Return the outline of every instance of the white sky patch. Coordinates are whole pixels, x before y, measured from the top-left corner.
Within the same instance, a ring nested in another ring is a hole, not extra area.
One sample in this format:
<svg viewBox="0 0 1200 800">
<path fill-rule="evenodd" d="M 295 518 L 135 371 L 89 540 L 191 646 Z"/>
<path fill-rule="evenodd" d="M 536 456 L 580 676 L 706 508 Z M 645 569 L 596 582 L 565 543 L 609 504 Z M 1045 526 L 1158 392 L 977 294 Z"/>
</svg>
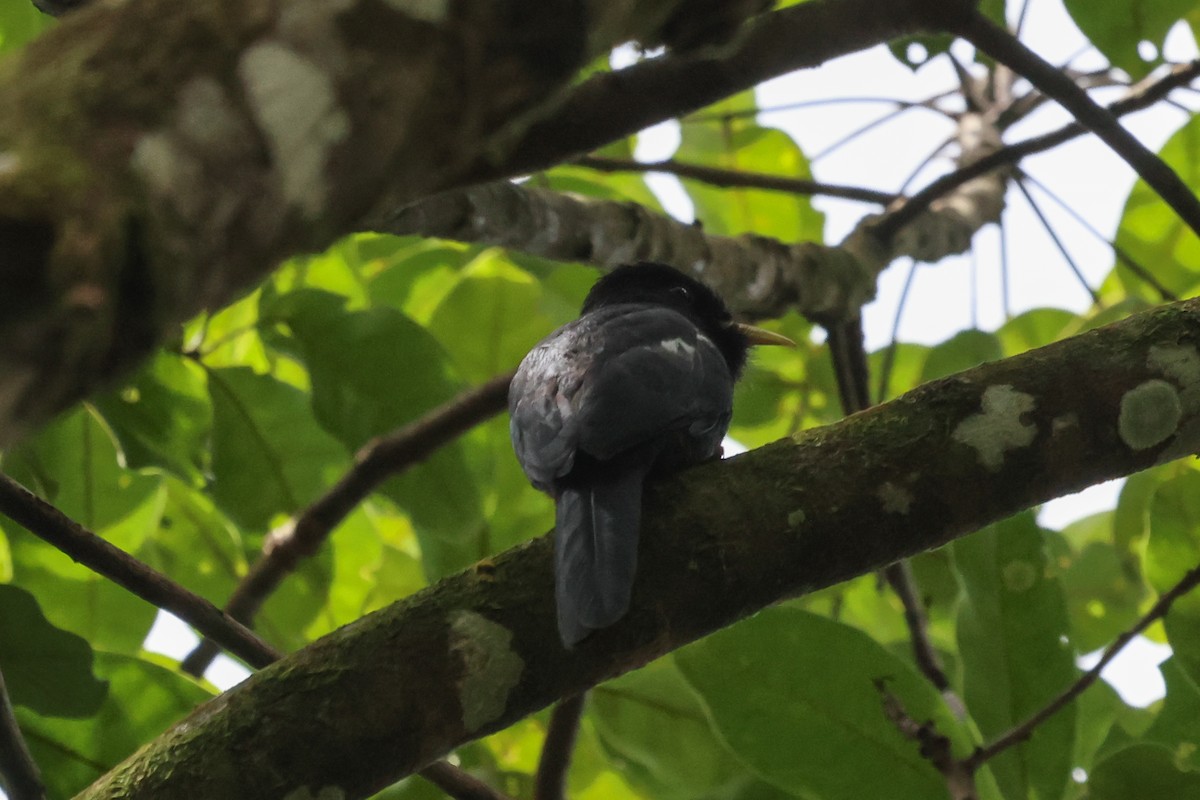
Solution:
<svg viewBox="0 0 1200 800">
<path fill-rule="evenodd" d="M 1164 697 L 1166 692 L 1165 683 L 1157 666 L 1172 654 L 1171 648 L 1167 645 L 1154 642 L 1142 636 L 1137 636 L 1125 647 L 1101 673 L 1101 677 L 1112 686 L 1127 704 L 1143 708 Z M 1101 650 L 1079 657 L 1077 663 L 1081 669 L 1088 670 L 1100 661 Z"/>
<path fill-rule="evenodd" d="M 145 649 L 181 661 L 200 641 L 191 628 L 176 617 L 166 612 L 160 611 L 143 645 Z M 252 673 L 244 665 L 221 653 L 205 673 L 206 679 L 223 691 L 233 687 L 247 678 Z"/>
</svg>

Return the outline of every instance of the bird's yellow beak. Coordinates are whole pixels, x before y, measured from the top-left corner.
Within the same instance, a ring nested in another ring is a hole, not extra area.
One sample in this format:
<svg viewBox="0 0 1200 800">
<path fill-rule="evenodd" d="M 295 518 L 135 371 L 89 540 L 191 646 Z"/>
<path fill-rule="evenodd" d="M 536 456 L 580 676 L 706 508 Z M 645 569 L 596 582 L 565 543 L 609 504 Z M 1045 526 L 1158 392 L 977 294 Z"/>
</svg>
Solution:
<svg viewBox="0 0 1200 800">
<path fill-rule="evenodd" d="M 772 345 L 796 348 L 797 344 L 788 337 L 754 326 L 743 323 L 734 323 L 732 327 L 746 337 L 752 345 Z"/>
</svg>

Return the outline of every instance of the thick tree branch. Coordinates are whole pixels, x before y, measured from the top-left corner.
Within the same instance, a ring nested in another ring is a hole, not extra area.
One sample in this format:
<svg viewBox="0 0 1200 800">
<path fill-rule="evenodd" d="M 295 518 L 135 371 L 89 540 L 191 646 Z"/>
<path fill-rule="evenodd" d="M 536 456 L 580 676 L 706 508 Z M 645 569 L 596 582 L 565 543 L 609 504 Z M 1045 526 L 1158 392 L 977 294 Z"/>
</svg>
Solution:
<svg viewBox="0 0 1200 800">
<path fill-rule="evenodd" d="M 549 165 L 783 72 L 823 61 L 914 30 L 913 13 L 905 3 L 881 4 L 868 0 L 817 0 L 767 15 L 721 48 L 703 48 L 565 88 L 581 66 L 621 41 L 655 42 L 704 32 L 679 28 L 681 0 L 648 0 L 634 4 L 587 0 L 431 4 L 298 0 L 256 5 L 182 4 L 165 0 L 135 0 L 83 7 L 9 59 L 0 88 L 0 342 L 0 444 L 9 442 L 138 362 L 185 318 L 227 302 L 290 254 L 320 250 L 373 214 L 440 191 Z M 714 4 L 734 22 L 759 4 L 731 0 Z"/>
<path fill-rule="evenodd" d="M 468 175 L 468 182 L 480 182 L 534 171 L 633 134 L 655 123 L 693 112 L 772 77 L 805 68 L 906 35 L 920 32 L 919 16 L 909 2 L 880 3 L 869 0 L 813 0 L 753 19 L 735 41 L 727 48 L 685 55 L 669 55 L 637 64 L 619 72 L 598 74 L 576 87 L 548 117 L 531 124 L 502 162 L 481 159 Z"/>
<path fill-rule="evenodd" d="M 849 253 L 807 241 L 789 245 L 766 237 L 747 234 L 737 237 L 707 235 L 702 229 L 649 210 L 637 204 L 597 200 L 501 181 L 432 197 L 404 207 L 373 228 L 379 232 L 430 236 L 500 245 L 552 259 L 589 262 L 605 268 L 642 260 L 654 260 L 696 272 L 742 316 L 753 319 L 779 316 L 791 307 L 814 317 L 836 319 L 853 314 L 874 295 L 875 278 Z"/>
<path fill-rule="evenodd" d="M 225 608 L 225 613 L 244 625 L 252 626 L 262 604 L 303 559 L 316 553 L 341 521 L 381 483 L 429 457 L 436 450 L 504 409 L 512 372 L 495 377 L 392 433 L 369 442 L 355 455 L 355 465 L 329 490 L 287 523 L 272 531 L 264 542 L 261 556 L 238 584 Z M 183 660 L 182 669 L 194 675 L 202 675 L 218 652 L 216 643 L 206 638 Z"/>
<path fill-rule="evenodd" d="M 551 540 L 541 536 L 345 627 L 269 667 L 202 708 L 90 788 L 82 797 L 167 800 L 193 796 L 198 784 L 214 796 L 279 797 L 303 787 L 332 788 L 350 798 L 363 797 L 465 742 L 500 729 L 536 710 L 644 663 L 782 598 L 828 586 L 946 542 L 1036 503 L 1200 450 L 1200 300 L 1166 306 L 1041 349 L 945 378 L 845 420 L 719 463 L 706 464 L 648 487 L 639 572 L 628 617 L 567 652 L 557 642 L 554 613 Z M 319 737 L 323 748 L 304 746 Z"/>
<path fill-rule="evenodd" d="M 203 598 L 191 592 L 69 518 L 56 508 L 5 475 L 0 474 L 0 512 L 73 559 L 157 607 L 175 615 L 253 667 L 262 667 L 278 659 L 280 654 L 243 626 Z"/>
<path fill-rule="evenodd" d="M 20 730 L 2 674 L 0 674 L 0 786 L 11 800 L 44 800 L 46 795 L 40 772 L 30 753 Z"/>
</svg>

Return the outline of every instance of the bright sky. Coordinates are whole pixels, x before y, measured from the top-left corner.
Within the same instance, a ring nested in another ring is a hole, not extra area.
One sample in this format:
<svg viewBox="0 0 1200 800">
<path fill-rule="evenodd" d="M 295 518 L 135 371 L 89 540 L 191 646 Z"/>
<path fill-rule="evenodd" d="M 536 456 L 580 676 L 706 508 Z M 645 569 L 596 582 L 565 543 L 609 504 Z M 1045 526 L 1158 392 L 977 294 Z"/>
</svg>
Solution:
<svg viewBox="0 0 1200 800">
<path fill-rule="evenodd" d="M 976 235 L 978 308 L 971 310 L 972 256 L 948 258 L 933 266 L 920 267 L 899 327 L 901 340 L 932 344 L 974 324 L 991 330 L 1003 323 L 998 230 L 994 225 Z M 882 46 L 826 65 L 773 80 L 759 88 L 759 107 L 771 108 L 819 98 L 878 97 L 920 100 L 957 85 L 951 67 L 940 58 L 915 73 L 898 64 Z M 898 187 L 931 146 L 949 133 L 948 123 L 938 115 L 918 108 L 814 162 L 816 179 L 892 191 Z M 1022 165 L 1107 236 L 1112 236 L 1134 176 L 1129 168 L 1094 138 L 1084 137 L 1047 155 L 1031 157 Z M 1014 314 L 1046 304 L 1081 312 L 1091 302 L 1023 200 L 1012 194 L 1006 216 L 1010 262 L 1010 309 Z M 788 131 L 808 154 L 820 153 L 843 136 L 887 112 L 888 106 L 876 103 L 827 105 L 762 115 L 763 123 Z M 1031 1 L 1024 41 L 1049 61 L 1088 69 L 1104 64 L 1096 53 L 1080 53 L 1086 43 L 1057 0 Z M 1170 654 L 1169 648 L 1138 638 L 1103 674 L 1130 704 L 1145 706 L 1163 695 L 1164 687 L 1156 665 Z M 1090 283 L 1097 286 L 1112 266 L 1112 251 L 1042 197 L 1044 209 Z M 878 299 L 864 310 L 864 321 L 869 350 L 888 344 L 906 267 L 897 264 L 881 276 Z M 1054 529 L 1093 512 L 1114 507 L 1121 482 L 1114 481 L 1047 504 L 1038 519 Z M 1183 112 L 1163 106 L 1124 119 L 1126 126 L 1154 151 L 1186 120 Z M 146 643 L 147 648 L 181 659 L 196 642 L 190 628 L 162 613 Z M 861 204 L 819 197 L 814 202 L 827 216 L 827 241 L 837 242 L 869 208 Z M 678 124 L 665 122 L 640 136 L 637 157 L 646 162 L 670 157 L 678 143 Z M 673 216 L 691 221 L 692 205 L 674 178 L 652 174 L 647 180 Z M 1013 140 L 1058 127 L 1069 117 L 1051 103 L 1012 130 Z M 1180 62 L 1197 56 L 1194 40 L 1187 31 L 1175 30 L 1163 50 L 1169 59 Z M 247 670 L 221 656 L 206 676 L 221 688 L 244 679 Z M 972 49 L 961 44 L 954 50 L 963 62 L 971 62 Z M 925 172 L 919 183 L 948 167 L 944 160 Z M 1121 94 L 1118 88 L 1100 96 L 1108 102 Z M 1080 659 L 1085 668 L 1098 657 Z"/>
</svg>

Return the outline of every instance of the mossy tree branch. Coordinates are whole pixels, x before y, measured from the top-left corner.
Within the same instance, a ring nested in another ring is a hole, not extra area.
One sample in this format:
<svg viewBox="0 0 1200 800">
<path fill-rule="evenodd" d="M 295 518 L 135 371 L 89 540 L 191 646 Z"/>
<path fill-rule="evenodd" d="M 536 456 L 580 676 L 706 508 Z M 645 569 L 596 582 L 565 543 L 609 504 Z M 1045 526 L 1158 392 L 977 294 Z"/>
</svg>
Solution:
<svg viewBox="0 0 1200 800">
<path fill-rule="evenodd" d="M 200 709 L 86 791 L 82 798 L 281 797 L 305 787 L 314 796 L 330 787 L 351 798 L 363 797 L 468 741 L 507 726 L 533 711 L 642 664 L 783 598 L 828 586 L 946 542 L 1036 503 L 1200 449 L 1200 300 L 1172 304 L 1047 347 L 930 383 L 890 403 L 724 462 L 702 466 L 649 488 L 639 577 L 628 617 L 569 651 L 562 650 L 555 634 L 550 539 L 539 537 L 349 625 L 273 665 Z"/>
</svg>

